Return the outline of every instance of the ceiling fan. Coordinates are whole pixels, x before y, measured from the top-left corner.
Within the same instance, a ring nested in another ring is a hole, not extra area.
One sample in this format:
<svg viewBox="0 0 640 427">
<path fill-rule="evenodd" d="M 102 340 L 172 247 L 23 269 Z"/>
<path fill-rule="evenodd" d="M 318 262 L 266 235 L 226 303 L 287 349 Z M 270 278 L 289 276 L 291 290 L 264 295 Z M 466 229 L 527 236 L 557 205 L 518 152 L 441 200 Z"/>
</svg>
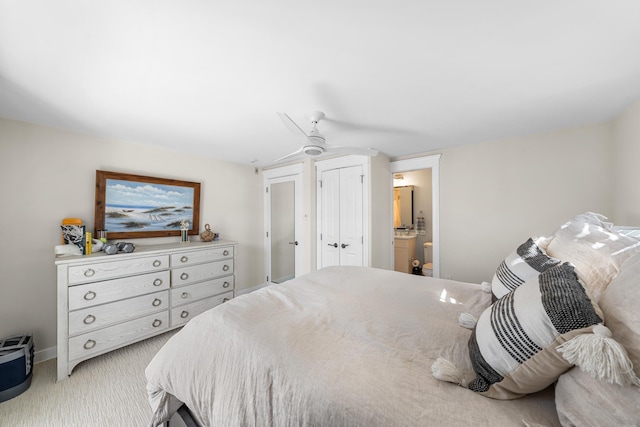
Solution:
<svg viewBox="0 0 640 427">
<path fill-rule="evenodd" d="M 299 126 L 285 113 L 277 113 L 285 125 L 293 133 L 304 138 L 304 142 L 301 148 L 276 160 L 275 163 L 288 159 L 305 156 L 315 157 L 326 153 L 331 154 L 351 154 L 371 156 L 376 156 L 378 151 L 370 148 L 334 146 L 326 143 L 325 138 L 317 129 L 318 122 L 324 118 L 325 114 L 320 111 L 314 111 L 306 115 L 312 125 L 311 131 L 306 132 Z"/>
</svg>

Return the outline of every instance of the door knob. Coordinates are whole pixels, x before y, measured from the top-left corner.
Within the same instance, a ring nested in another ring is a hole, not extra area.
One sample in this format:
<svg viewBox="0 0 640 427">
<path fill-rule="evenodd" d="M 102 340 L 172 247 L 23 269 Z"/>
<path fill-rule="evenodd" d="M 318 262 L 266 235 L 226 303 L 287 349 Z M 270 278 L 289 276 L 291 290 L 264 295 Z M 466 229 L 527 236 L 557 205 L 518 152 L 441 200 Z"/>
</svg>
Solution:
<svg viewBox="0 0 640 427">
<path fill-rule="evenodd" d="M 328 246 L 333 246 L 335 248 L 339 247 L 338 246 L 338 244 L 336 243 L 332 244 L 328 244 Z"/>
<path fill-rule="evenodd" d="M 298 241 L 293 241 L 295 242 L 289 242 L 289 244 L 292 244 L 297 246 L 298 245 Z"/>
<path fill-rule="evenodd" d="M 350 245 L 346 244 L 342 243 L 344 244 L 341 244 L 341 248 L 344 249 L 348 246 Z"/>
</svg>

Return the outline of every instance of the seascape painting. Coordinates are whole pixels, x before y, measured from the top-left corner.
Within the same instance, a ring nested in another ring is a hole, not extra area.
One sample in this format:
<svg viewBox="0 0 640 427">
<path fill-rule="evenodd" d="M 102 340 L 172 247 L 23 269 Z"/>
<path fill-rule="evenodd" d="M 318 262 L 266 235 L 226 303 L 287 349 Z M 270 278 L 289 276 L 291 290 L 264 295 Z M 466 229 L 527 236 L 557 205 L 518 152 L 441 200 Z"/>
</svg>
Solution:
<svg viewBox="0 0 640 427">
<path fill-rule="evenodd" d="M 180 230 L 182 221 L 187 220 L 191 229 L 193 225 L 194 209 L 193 205 L 194 197 L 194 189 L 188 187 L 113 179 L 106 179 L 105 208 L 105 227 L 110 233 L 117 232 L 172 230 Z"/>
</svg>

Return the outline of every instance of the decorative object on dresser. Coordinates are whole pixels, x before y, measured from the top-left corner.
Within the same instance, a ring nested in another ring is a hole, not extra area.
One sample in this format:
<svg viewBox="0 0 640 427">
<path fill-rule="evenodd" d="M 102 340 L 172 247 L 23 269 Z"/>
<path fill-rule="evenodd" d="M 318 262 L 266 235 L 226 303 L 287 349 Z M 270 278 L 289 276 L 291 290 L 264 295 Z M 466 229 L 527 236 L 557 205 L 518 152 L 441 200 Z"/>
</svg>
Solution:
<svg viewBox="0 0 640 427">
<path fill-rule="evenodd" d="M 159 334 L 183 325 L 193 317 L 234 297 L 235 291 L 235 241 L 221 241 L 208 243 L 194 242 L 188 246 L 173 244 L 138 246 L 135 253 L 120 253 L 108 256 L 103 253 L 86 256 L 69 257 L 56 260 L 58 306 L 57 381 L 66 379 L 78 363 L 104 353 Z"/>
<path fill-rule="evenodd" d="M 203 231 L 200 235 L 200 240 L 204 242 L 207 242 L 214 241 L 215 237 L 215 233 L 213 233 L 211 229 L 209 224 L 205 224 L 205 231 Z"/>
<path fill-rule="evenodd" d="M 96 170 L 95 212 L 95 230 L 109 229 L 109 239 L 125 239 L 172 236 L 181 236 L 183 221 L 189 221 L 188 235 L 198 235 L 199 229 L 200 183 Z"/>
<path fill-rule="evenodd" d="M 85 225 L 64 224 L 64 219 L 61 228 L 63 236 L 63 244 L 66 245 L 70 244 L 75 245 L 79 248 L 81 254 L 86 254 L 86 232 Z"/>
</svg>

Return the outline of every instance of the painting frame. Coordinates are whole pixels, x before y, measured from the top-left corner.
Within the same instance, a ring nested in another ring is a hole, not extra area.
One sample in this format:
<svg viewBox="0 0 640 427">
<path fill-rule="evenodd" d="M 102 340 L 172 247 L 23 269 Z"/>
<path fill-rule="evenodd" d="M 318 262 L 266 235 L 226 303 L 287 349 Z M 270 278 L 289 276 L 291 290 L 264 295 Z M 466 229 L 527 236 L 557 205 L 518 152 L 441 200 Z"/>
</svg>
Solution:
<svg viewBox="0 0 640 427">
<path fill-rule="evenodd" d="M 183 193 L 187 196 L 192 195 L 191 206 L 181 206 L 183 218 L 186 214 L 190 219 L 189 224 L 188 235 L 199 235 L 200 207 L 200 197 L 201 183 L 195 182 L 131 174 L 100 170 L 96 170 L 95 195 L 95 234 L 99 230 L 107 230 L 108 240 L 120 240 L 155 237 L 181 236 L 179 221 L 175 221 L 169 226 L 158 225 L 151 229 L 144 229 L 149 225 L 149 221 L 131 221 L 124 232 L 120 227 L 109 231 L 109 223 L 113 221 L 115 205 L 108 206 L 108 201 L 114 197 L 116 191 L 114 186 L 109 184 L 117 183 L 120 187 L 128 185 L 132 188 L 145 187 L 156 192 L 170 188 L 177 191 L 171 193 Z M 164 207 L 145 206 L 161 213 L 153 217 L 164 215 L 171 215 L 166 210 L 174 206 Z M 123 213 L 117 214 L 122 216 L 129 212 L 143 215 L 142 210 L 138 211 L 133 209 L 121 209 Z M 191 207 L 191 216 L 183 211 Z"/>
</svg>

